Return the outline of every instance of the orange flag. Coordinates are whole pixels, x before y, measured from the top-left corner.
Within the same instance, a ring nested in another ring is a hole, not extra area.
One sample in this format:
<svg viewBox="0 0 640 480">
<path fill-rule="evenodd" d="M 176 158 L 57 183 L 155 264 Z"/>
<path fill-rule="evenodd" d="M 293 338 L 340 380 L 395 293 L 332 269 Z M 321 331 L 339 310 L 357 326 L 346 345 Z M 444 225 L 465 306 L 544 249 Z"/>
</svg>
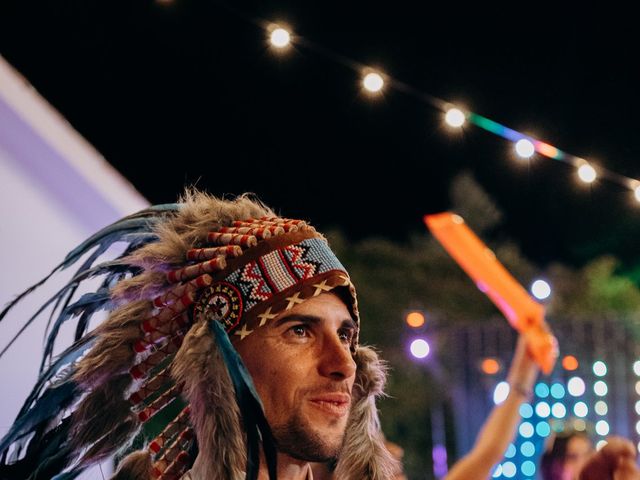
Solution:
<svg viewBox="0 0 640 480">
<path fill-rule="evenodd" d="M 552 370 L 558 355 L 557 341 L 551 332 L 544 318 L 544 306 L 536 302 L 498 260 L 493 252 L 477 237 L 460 216 L 447 212 L 425 216 L 424 221 L 434 236 L 476 284 L 479 289 L 488 296 L 505 316 L 511 325 L 525 336 L 530 352 L 544 373 L 549 374 Z"/>
</svg>

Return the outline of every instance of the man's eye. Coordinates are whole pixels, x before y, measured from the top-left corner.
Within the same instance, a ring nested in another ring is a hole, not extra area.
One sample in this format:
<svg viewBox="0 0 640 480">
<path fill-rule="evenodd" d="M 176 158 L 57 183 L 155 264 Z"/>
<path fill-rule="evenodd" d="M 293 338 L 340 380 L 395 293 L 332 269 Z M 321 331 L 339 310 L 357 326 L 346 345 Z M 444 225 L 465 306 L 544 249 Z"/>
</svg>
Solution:
<svg viewBox="0 0 640 480">
<path fill-rule="evenodd" d="M 290 331 L 296 336 L 303 337 L 307 335 L 307 327 L 304 325 L 296 325 L 292 327 L 291 326 Z"/>
<path fill-rule="evenodd" d="M 351 343 L 354 337 L 354 331 L 349 329 L 350 330 L 344 330 L 339 332 L 339 338 L 346 343 Z"/>
</svg>

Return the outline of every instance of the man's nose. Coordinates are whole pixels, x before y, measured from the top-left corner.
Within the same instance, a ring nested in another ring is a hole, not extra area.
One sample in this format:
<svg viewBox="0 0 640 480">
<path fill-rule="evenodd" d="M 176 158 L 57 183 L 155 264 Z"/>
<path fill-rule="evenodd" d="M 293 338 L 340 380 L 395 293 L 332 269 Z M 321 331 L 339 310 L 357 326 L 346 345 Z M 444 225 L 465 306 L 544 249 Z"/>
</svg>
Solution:
<svg viewBox="0 0 640 480">
<path fill-rule="evenodd" d="M 323 350 L 320 356 L 321 359 L 319 367 L 321 375 L 337 379 L 344 379 L 355 375 L 356 367 L 356 363 L 352 356 L 349 346 L 337 335 L 332 335 L 325 338 L 322 345 Z"/>
</svg>

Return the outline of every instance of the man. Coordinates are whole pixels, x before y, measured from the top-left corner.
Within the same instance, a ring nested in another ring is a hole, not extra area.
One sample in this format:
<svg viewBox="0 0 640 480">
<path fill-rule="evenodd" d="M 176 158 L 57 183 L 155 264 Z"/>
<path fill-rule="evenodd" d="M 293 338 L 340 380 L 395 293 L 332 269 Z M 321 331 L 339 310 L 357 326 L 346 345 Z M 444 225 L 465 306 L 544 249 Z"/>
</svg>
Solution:
<svg viewBox="0 0 640 480">
<path fill-rule="evenodd" d="M 59 268 L 65 268 L 83 257 L 84 263 L 67 287 L 51 300 L 63 306 L 52 327 L 45 351 L 46 367 L 10 431 L 0 443 L 0 478 L 61 478 L 72 478 L 88 466 L 112 455 L 122 457 L 115 479 L 256 479 L 304 480 L 312 478 L 310 462 L 337 462 L 336 477 L 344 480 L 391 479 L 395 466 L 379 428 L 374 398 L 381 393 L 386 374 L 374 351 L 358 344 L 360 323 L 354 288 L 347 273 L 319 233 L 303 221 L 278 218 L 269 208 L 248 196 L 226 201 L 197 192 L 187 193 L 181 203 L 154 207 L 112 224 L 70 253 Z M 77 318 L 77 341 L 53 361 L 48 358 L 61 324 Z M 83 281 L 100 276 L 100 288 L 71 302 L 71 295 Z M 124 255 L 115 260 L 95 264 L 100 254 L 117 242 L 126 244 Z M 110 316 L 92 331 L 85 331 L 94 312 L 107 309 Z M 1 319 L 15 302 L 0 314 Z"/>
</svg>

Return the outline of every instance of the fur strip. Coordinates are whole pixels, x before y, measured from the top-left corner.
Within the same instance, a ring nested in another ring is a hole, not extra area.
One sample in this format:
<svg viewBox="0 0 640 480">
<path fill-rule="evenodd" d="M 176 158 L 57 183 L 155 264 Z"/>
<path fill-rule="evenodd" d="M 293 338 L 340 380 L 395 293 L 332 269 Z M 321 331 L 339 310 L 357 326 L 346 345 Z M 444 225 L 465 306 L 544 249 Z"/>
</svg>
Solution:
<svg viewBox="0 0 640 480">
<path fill-rule="evenodd" d="M 151 480 L 151 455 L 146 451 L 135 451 L 125 457 L 119 465 L 117 470 L 110 480 Z"/>
<path fill-rule="evenodd" d="M 191 418 L 198 441 L 199 454 L 192 470 L 193 478 L 214 479 L 225 479 L 240 478 L 245 467 L 246 459 L 245 437 L 241 428 L 240 411 L 235 399 L 234 390 L 224 362 L 206 322 L 194 326 L 186 337 L 180 350 L 176 355 L 172 367 L 172 373 L 177 382 L 184 382 L 183 392 L 191 407 Z"/>
<path fill-rule="evenodd" d="M 400 466 L 385 446 L 381 430 L 375 401 L 376 397 L 382 395 L 386 377 L 386 367 L 373 349 L 366 347 L 359 347 L 356 353 L 357 373 L 356 382 L 354 386 L 354 400 L 347 425 L 343 446 L 335 472 L 334 477 L 343 480 L 388 480 L 393 479 L 396 473 L 400 470 Z"/>
</svg>

